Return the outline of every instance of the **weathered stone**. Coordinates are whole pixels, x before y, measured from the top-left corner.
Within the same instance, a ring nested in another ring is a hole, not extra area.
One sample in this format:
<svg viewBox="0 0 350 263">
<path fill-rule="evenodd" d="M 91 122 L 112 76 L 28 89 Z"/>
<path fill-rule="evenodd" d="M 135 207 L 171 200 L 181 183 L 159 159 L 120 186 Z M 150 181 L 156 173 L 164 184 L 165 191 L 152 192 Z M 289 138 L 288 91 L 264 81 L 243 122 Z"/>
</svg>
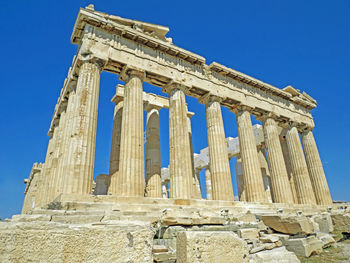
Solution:
<svg viewBox="0 0 350 263">
<path fill-rule="evenodd" d="M 307 217 L 303 216 L 279 216 L 275 215 L 277 216 L 262 216 L 262 219 L 265 224 L 266 225 L 271 228 L 278 232 L 289 234 L 299 234 L 297 233 L 309 234 L 313 232 L 314 230 L 313 225 L 310 220 Z"/>
<path fill-rule="evenodd" d="M 244 229 L 239 229 L 238 232 L 239 237 L 245 239 L 257 239 L 259 236 L 259 230 L 255 228 L 246 228 Z"/>
<path fill-rule="evenodd" d="M 156 253 L 167 252 L 168 252 L 168 248 L 166 246 L 162 245 L 153 245 L 152 252 Z"/>
<path fill-rule="evenodd" d="M 196 231 L 192 232 L 182 232 L 177 235 L 177 262 L 180 263 L 208 262 L 226 263 L 230 262 L 234 263 L 243 262 L 248 262 L 248 248 L 246 243 L 231 232 L 203 232 Z"/>
<path fill-rule="evenodd" d="M 279 237 L 278 237 L 274 235 L 262 235 L 259 239 L 261 242 L 266 243 L 273 243 L 279 241 Z"/>
<path fill-rule="evenodd" d="M 334 227 L 334 231 L 337 232 L 343 232 L 350 233 L 350 214 L 343 213 L 341 214 L 332 214 L 331 216 Z"/>
<path fill-rule="evenodd" d="M 294 253 L 289 251 L 284 247 L 279 247 L 281 248 L 277 248 L 267 251 L 261 251 L 261 252 L 250 255 L 250 263 L 264 263 L 268 262 L 289 263 L 295 263 L 300 262 L 299 260 Z"/>
<path fill-rule="evenodd" d="M 320 215 L 315 215 L 311 218 L 317 225 L 320 232 L 328 233 L 333 232 L 334 229 L 331 217 L 332 216 L 328 213 L 323 213 Z"/>
<path fill-rule="evenodd" d="M 260 246 L 255 246 L 250 250 L 250 254 L 252 254 L 256 253 L 265 249 L 265 246 L 263 245 L 258 245 Z"/>
<path fill-rule="evenodd" d="M 89 262 L 93 263 L 100 262 L 152 262 L 152 244 L 154 233 L 150 224 L 146 223 L 135 223 L 131 221 L 119 221 L 118 225 L 102 226 L 97 226 L 79 225 L 72 227 L 60 223 L 44 222 L 14 223 L 8 222 L 4 224 L 0 224 L 0 262 Z"/>
<path fill-rule="evenodd" d="M 321 241 L 314 236 L 310 236 L 306 238 L 300 238 L 290 239 L 286 241 L 286 248 L 290 251 L 294 252 L 297 255 L 308 257 L 312 255 L 313 254 L 317 254 L 322 253 L 323 249 L 322 248 L 323 245 Z"/>
<path fill-rule="evenodd" d="M 276 244 L 274 243 L 265 243 L 264 246 L 265 249 L 270 250 L 276 247 Z"/>
<path fill-rule="evenodd" d="M 330 246 L 335 243 L 335 241 L 333 237 L 332 236 L 332 235 L 325 233 L 317 233 L 316 236 L 320 241 L 321 239 L 322 245 L 323 243 L 322 247 L 325 248 Z"/>
</svg>

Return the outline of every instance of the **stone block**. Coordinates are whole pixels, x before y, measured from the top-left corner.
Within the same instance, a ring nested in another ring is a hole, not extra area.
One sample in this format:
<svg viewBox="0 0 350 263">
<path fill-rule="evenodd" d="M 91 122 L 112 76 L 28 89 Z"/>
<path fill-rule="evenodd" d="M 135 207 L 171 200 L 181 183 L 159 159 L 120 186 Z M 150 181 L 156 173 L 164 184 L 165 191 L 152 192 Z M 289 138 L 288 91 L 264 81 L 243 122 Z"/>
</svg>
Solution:
<svg viewBox="0 0 350 263">
<path fill-rule="evenodd" d="M 310 236 L 306 238 L 299 238 L 289 239 L 286 243 L 286 248 L 290 251 L 294 252 L 297 255 L 308 257 L 312 255 L 313 254 L 317 254 L 322 253 L 323 249 L 322 248 L 323 245 L 321 241 L 314 236 Z"/>
<path fill-rule="evenodd" d="M 279 237 L 278 236 L 269 234 L 267 235 L 263 234 L 265 235 L 262 235 L 259 239 L 261 242 L 266 243 L 273 243 L 279 241 Z"/>
<path fill-rule="evenodd" d="M 330 246 L 335 243 L 335 241 L 333 237 L 332 236 L 332 235 L 325 233 L 317 233 L 316 236 L 322 243 L 323 244 L 322 247 L 325 248 Z"/>
<path fill-rule="evenodd" d="M 132 222 L 120 222 L 119 225 L 107 226 L 75 225 L 74 226 L 58 223 L 41 221 L 36 223 L 32 222 L 5 223 L 6 225 L 0 224 L 0 262 L 54 262 L 61 263 L 65 262 L 76 263 L 80 262 L 89 263 L 122 262 L 152 262 L 152 245 L 154 234 L 153 227 L 148 223 L 140 224 L 142 223 L 135 224 Z"/>
<path fill-rule="evenodd" d="M 239 229 L 238 232 L 239 237 L 245 239 L 257 239 L 259 236 L 259 229 L 253 228 L 246 228 L 244 229 Z"/>
<path fill-rule="evenodd" d="M 296 263 L 300 262 L 296 255 L 292 252 L 288 251 L 285 247 L 280 247 L 271 250 L 258 252 L 259 253 L 251 254 L 250 257 L 250 263 L 264 263 L 268 262 L 285 263 Z"/>
<path fill-rule="evenodd" d="M 350 233 L 350 214 L 346 213 L 343 213 L 339 214 L 332 214 L 331 216 L 335 232 L 341 232 Z"/>
<path fill-rule="evenodd" d="M 262 221 L 263 219 L 264 224 L 276 231 L 281 233 L 290 234 L 310 234 L 314 232 L 314 228 L 312 223 L 310 219 L 304 216 L 289 216 L 275 215 L 273 216 L 262 216 Z"/>
<path fill-rule="evenodd" d="M 190 232 L 180 232 L 177 236 L 177 263 L 194 263 L 198 262 L 205 263 L 233 263 L 248 262 L 248 246 L 244 241 L 237 237 L 237 235 L 231 232 L 225 232 L 194 231 Z"/>
<path fill-rule="evenodd" d="M 333 232 L 334 229 L 331 217 L 332 216 L 328 213 L 323 213 L 319 215 L 315 215 L 311 218 L 318 226 L 318 230 L 321 232 L 328 233 Z"/>
</svg>

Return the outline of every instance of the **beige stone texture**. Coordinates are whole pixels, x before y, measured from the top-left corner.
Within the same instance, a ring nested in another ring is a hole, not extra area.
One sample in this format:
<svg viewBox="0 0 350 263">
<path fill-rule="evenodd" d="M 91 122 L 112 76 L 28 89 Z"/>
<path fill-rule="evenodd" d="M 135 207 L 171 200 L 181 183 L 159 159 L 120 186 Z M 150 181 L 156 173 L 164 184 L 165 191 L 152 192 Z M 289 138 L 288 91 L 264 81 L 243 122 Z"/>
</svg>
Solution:
<svg viewBox="0 0 350 263">
<path fill-rule="evenodd" d="M 278 128 L 276 122 L 273 118 L 269 117 L 263 122 L 265 142 L 269 163 L 269 167 L 273 197 L 273 201 L 276 203 L 293 203 L 293 198 L 286 168 L 283 157 L 282 149 L 280 144 Z"/>
<path fill-rule="evenodd" d="M 38 206 L 37 204 L 40 192 L 40 188 L 42 180 L 42 169 L 43 165 L 40 163 L 34 163 L 29 177 L 28 179 L 25 179 L 26 186 L 24 194 L 25 194 L 22 210 L 22 213 L 27 213 L 31 211 L 36 207 Z"/>
<path fill-rule="evenodd" d="M 313 222 L 317 224 L 317 228 L 320 232 L 327 233 L 333 232 L 334 229 L 331 216 L 329 213 L 323 213 L 321 214 L 317 214 L 312 216 L 311 219 Z"/>
<path fill-rule="evenodd" d="M 78 223 L 74 225 L 69 225 L 61 223 L 38 221 L 30 222 L 0 222 L 0 262 L 63 262 L 87 262 L 95 263 L 99 262 L 103 263 L 108 262 L 152 262 L 152 247 L 154 232 L 149 223 L 136 222 L 130 221 L 116 221 L 112 224 L 86 224 Z"/>
<path fill-rule="evenodd" d="M 224 127 L 221 110 L 220 101 L 217 97 L 210 97 L 206 103 L 206 113 L 207 127 L 208 141 L 209 155 L 210 163 L 209 161 L 211 177 L 212 197 L 213 200 L 234 200 L 231 176 L 228 155 L 227 147 L 227 143 L 225 137 Z"/>
<path fill-rule="evenodd" d="M 296 216 L 280 215 L 282 216 L 274 215 L 269 216 L 265 215 L 267 216 L 262 216 L 262 219 L 265 225 L 269 227 L 278 232 L 288 234 L 310 234 L 315 231 L 312 223 L 310 219 L 305 216 Z"/>
<path fill-rule="evenodd" d="M 350 214 L 348 213 L 340 213 L 338 214 L 332 214 L 331 216 L 334 228 L 334 232 L 341 232 L 350 233 Z"/>
<path fill-rule="evenodd" d="M 234 233 L 230 232 L 192 231 L 194 232 L 182 232 L 178 233 L 176 241 L 177 255 L 177 263 L 194 263 L 198 262 L 205 263 L 227 263 L 232 262 L 236 263 L 243 262 L 248 262 L 248 248 L 245 242 L 239 238 Z"/>
<path fill-rule="evenodd" d="M 188 135 L 188 130 L 187 109 L 184 91 L 180 85 L 174 85 L 170 87 L 169 104 L 169 132 L 170 162 L 170 174 L 171 198 L 189 199 L 192 197 L 193 185 L 193 174 L 190 143 Z"/>
<path fill-rule="evenodd" d="M 287 249 L 288 250 L 293 252 L 297 255 L 305 257 L 309 257 L 313 254 L 319 254 L 323 252 L 322 245 L 323 247 L 323 245 L 322 241 L 321 241 L 314 236 L 308 236 L 310 237 L 302 238 L 298 238 L 288 239 L 285 244 Z"/>
<path fill-rule="evenodd" d="M 300 140 L 297 128 L 292 124 L 287 130 L 286 136 L 286 140 L 293 173 L 294 180 L 298 201 L 298 203 L 303 204 L 316 204 L 316 201 L 311 182 L 309 175 L 307 166 L 304 154 Z"/>
<path fill-rule="evenodd" d="M 290 184 L 291 190 L 293 197 L 293 202 L 296 204 L 298 204 L 298 199 L 297 195 L 296 190 L 294 179 L 293 170 L 292 172 L 291 162 L 288 149 L 287 143 L 285 137 L 286 136 L 280 136 L 280 141 L 283 154 L 284 161 L 285 163 L 288 176 L 288 179 Z"/>
<path fill-rule="evenodd" d="M 211 177 L 210 168 L 208 167 L 206 168 L 205 169 L 205 176 L 206 186 L 206 190 L 207 200 L 212 200 L 212 192 Z"/>
<path fill-rule="evenodd" d="M 296 263 L 301 262 L 293 252 L 289 251 L 284 247 L 280 247 L 272 250 L 264 251 L 263 251 L 250 255 L 250 263 L 264 263 L 268 262 L 289 263 Z"/>
<path fill-rule="evenodd" d="M 242 161 L 243 179 L 244 189 L 246 201 L 251 202 L 261 202 L 268 203 L 266 196 L 263 183 L 260 165 L 258 157 L 257 150 L 250 115 L 248 110 L 243 108 L 243 109 L 237 111 L 236 114 L 240 147 L 241 157 Z"/>
<path fill-rule="evenodd" d="M 307 165 L 316 200 L 317 204 L 322 205 L 328 205 L 332 204 L 332 200 L 329 189 L 326 179 L 323 167 L 312 131 L 310 130 L 306 130 L 301 133 L 301 137 Z"/>
<path fill-rule="evenodd" d="M 120 196 L 144 196 L 145 181 L 144 174 L 144 140 L 143 117 L 143 96 L 142 83 L 144 76 L 143 72 L 135 71 L 134 70 L 128 73 L 129 75 L 125 77 L 125 81 L 124 101 L 122 119 L 121 137 L 120 154 L 119 173 L 117 177 L 117 194 Z"/>
<path fill-rule="evenodd" d="M 272 197 L 271 178 L 268 164 L 264 146 L 260 146 L 259 148 L 258 146 L 258 157 L 261 169 L 261 171 L 264 187 L 266 197 L 268 201 L 268 202 L 272 203 L 273 201 Z"/>
<path fill-rule="evenodd" d="M 243 177 L 242 162 L 241 158 L 239 155 L 236 160 L 235 167 L 236 180 L 238 191 L 238 195 L 239 201 L 246 201 L 246 197 L 245 193 Z"/>
<path fill-rule="evenodd" d="M 121 135 L 122 120 L 123 108 L 123 101 L 115 101 L 115 105 L 113 121 L 112 138 L 111 149 L 110 154 L 109 175 L 111 178 L 110 188 L 109 188 L 108 192 L 114 195 L 117 195 L 118 186 L 117 185 L 117 179 L 119 172 L 120 155 Z"/>
<path fill-rule="evenodd" d="M 111 178 L 109 174 L 99 174 L 94 180 L 96 185 L 93 191 L 93 194 L 96 195 L 107 195 L 109 187 L 110 187 L 111 179 Z"/>
<path fill-rule="evenodd" d="M 162 197 L 161 190 L 161 163 L 160 140 L 159 115 L 159 109 L 153 106 L 149 105 L 147 108 L 147 113 L 146 136 L 146 183 L 145 196 L 150 197 Z"/>
<path fill-rule="evenodd" d="M 62 189 L 63 193 L 91 194 L 92 188 L 93 175 L 95 156 L 96 133 L 97 125 L 97 118 L 99 91 L 100 73 L 101 68 L 96 62 L 86 61 L 80 67 L 78 80 L 75 93 L 68 101 L 68 108 L 71 103 L 72 114 L 69 117 L 69 130 L 68 132 L 69 138 L 66 156 L 64 160 L 63 172 L 64 176 L 63 180 Z"/>
<path fill-rule="evenodd" d="M 237 231 L 239 237 L 243 239 L 257 239 L 259 236 L 259 229 L 255 228 L 246 228 L 242 229 L 239 229 L 238 232 Z"/>
</svg>

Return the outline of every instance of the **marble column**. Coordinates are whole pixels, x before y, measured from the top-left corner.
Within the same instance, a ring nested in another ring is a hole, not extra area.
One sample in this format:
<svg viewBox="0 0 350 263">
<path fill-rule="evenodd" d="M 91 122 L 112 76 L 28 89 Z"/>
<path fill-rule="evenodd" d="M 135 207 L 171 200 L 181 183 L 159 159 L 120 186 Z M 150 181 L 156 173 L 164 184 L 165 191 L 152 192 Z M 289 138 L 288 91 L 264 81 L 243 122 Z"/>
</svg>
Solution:
<svg viewBox="0 0 350 263">
<path fill-rule="evenodd" d="M 113 195 L 117 195 L 118 185 L 119 164 L 120 160 L 120 154 L 121 136 L 122 118 L 124 101 L 116 101 L 115 103 L 113 122 L 112 137 L 110 157 L 109 172 L 109 174 L 111 178 L 110 186 L 108 192 L 109 193 Z"/>
<path fill-rule="evenodd" d="M 305 158 L 300 140 L 298 131 L 296 126 L 293 122 L 287 129 L 286 136 L 286 140 L 289 154 L 291 163 L 291 167 L 293 172 L 295 183 L 296 191 L 298 199 L 298 204 L 316 204 L 316 201 L 311 182 Z"/>
<path fill-rule="evenodd" d="M 52 162 L 51 168 L 52 170 L 51 177 L 49 181 L 47 197 L 47 203 L 51 202 L 61 193 L 62 189 L 62 180 L 63 172 L 62 174 L 63 162 L 63 155 L 65 152 L 65 132 L 67 128 L 67 113 L 66 115 L 67 101 L 61 103 L 61 107 L 62 107 L 60 115 L 59 122 L 57 137 L 55 147 L 56 150 L 53 157 Z"/>
<path fill-rule="evenodd" d="M 295 187 L 294 177 L 291 166 L 290 157 L 289 155 L 287 143 L 284 135 L 280 136 L 280 141 L 283 154 L 284 161 L 285 163 L 288 176 L 288 178 L 291 190 L 293 197 L 293 203 L 298 204 L 298 200 Z"/>
<path fill-rule="evenodd" d="M 188 131 L 187 108 L 185 98 L 184 87 L 178 84 L 172 84 L 169 88 L 169 137 L 170 159 L 170 178 L 171 198 L 185 199 L 189 199 L 192 197 L 193 185 L 193 173 L 191 156 L 190 141 L 188 135 Z"/>
<path fill-rule="evenodd" d="M 265 147 L 266 146 L 262 145 L 258 147 L 258 156 L 260 164 L 262 176 L 264 187 L 265 192 L 268 202 L 272 203 L 272 193 L 271 180 L 270 173 L 267 161 L 266 153 L 265 152 Z"/>
<path fill-rule="evenodd" d="M 220 99 L 214 96 L 210 96 L 205 100 L 206 110 L 207 132 L 208 140 L 209 160 L 212 188 L 212 200 L 227 200 L 232 201 L 234 200 L 232 182 L 231 178 L 228 154 L 226 138 L 225 137 L 224 127 L 221 110 Z"/>
<path fill-rule="evenodd" d="M 45 205 L 47 201 L 47 196 L 49 189 L 49 181 L 51 177 L 51 165 L 56 142 L 55 143 L 57 136 L 58 126 L 59 125 L 54 123 L 53 128 L 49 141 L 46 154 L 45 161 L 43 165 L 42 178 L 41 183 L 38 190 L 37 205 L 37 207 L 41 207 Z"/>
<path fill-rule="evenodd" d="M 210 169 L 211 168 L 207 167 L 205 169 L 205 176 L 206 186 L 206 190 L 207 200 L 212 200 L 212 194 L 211 177 Z"/>
<path fill-rule="evenodd" d="M 242 167 L 242 161 L 240 156 L 238 156 L 235 165 L 236 182 L 237 184 L 239 201 L 247 201 L 246 198 L 244 188 L 243 172 Z"/>
<path fill-rule="evenodd" d="M 162 198 L 161 185 L 161 163 L 160 140 L 159 117 L 159 107 L 152 105 L 146 105 L 147 116 L 146 133 L 146 187 L 145 196 L 150 197 Z"/>
<path fill-rule="evenodd" d="M 236 112 L 239 139 L 240 147 L 240 151 L 242 162 L 243 179 L 245 195 L 248 202 L 268 202 L 265 192 L 257 150 L 257 148 L 252 126 L 250 114 L 247 107 L 240 107 Z"/>
<path fill-rule="evenodd" d="M 194 114 L 193 112 L 189 112 L 187 108 L 187 120 L 188 134 L 190 146 L 190 152 L 192 169 L 192 173 L 193 177 L 192 176 L 193 185 L 192 194 L 192 198 L 196 199 L 200 199 L 202 198 L 200 186 L 200 182 L 199 171 L 195 171 L 194 164 L 194 157 L 193 148 L 192 137 L 191 118 L 192 118 Z"/>
<path fill-rule="evenodd" d="M 143 93 L 142 82 L 144 78 L 144 72 L 132 70 L 125 78 L 124 97 L 124 104 L 122 118 L 122 120 L 120 154 L 120 159 L 118 181 L 118 189 L 117 191 L 119 196 L 144 196 L 145 181 L 144 174 L 144 140 L 143 117 Z"/>
<path fill-rule="evenodd" d="M 290 185 L 286 168 L 284 160 L 281 146 L 279 138 L 279 134 L 277 124 L 275 120 L 271 117 L 267 117 L 263 122 L 264 136 L 268 159 L 273 199 L 274 203 L 294 203 Z"/>
<path fill-rule="evenodd" d="M 73 91 L 73 96 L 69 98 L 67 107 L 72 110 L 71 114 L 67 112 L 69 115 L 69 126 L 67 147 L 68 151 L 64 159 L 65 161 L 63 169 L 64 175 L 62 186 L 62 192 L 69 194 L 91 194 L 93 178 L 95 155 L 96 138 L 98 105 L 99 93 L 100 75 L 102 68 L 100 63 L 96 61 L 83 61 L 79 69 L 79 75 L 75 91 Z"/>
<path fill-rule="evenodd" d="M 332 200 L 329 189 L 326 179 L 322 163 L 319 154 L 315 140 L 311 129 L 306 129 L 308 130 L 303 131 L 301 135 L 302 142 L 306 160 L 307 165 L 311 181 L 314 191 L 317 204 L 322 205 L 328 205 L 332 204 Z"/>
</svg>

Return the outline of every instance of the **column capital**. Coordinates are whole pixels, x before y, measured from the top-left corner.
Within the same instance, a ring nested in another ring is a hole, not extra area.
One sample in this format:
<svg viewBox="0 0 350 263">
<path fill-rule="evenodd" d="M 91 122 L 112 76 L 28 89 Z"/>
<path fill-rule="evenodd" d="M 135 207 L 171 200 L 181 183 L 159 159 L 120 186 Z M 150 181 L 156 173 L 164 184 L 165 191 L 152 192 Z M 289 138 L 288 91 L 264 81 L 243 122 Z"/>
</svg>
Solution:
<svg viewBox="0 0 350 263">
<path fill-rule="evenodd" d="M 184 85 L 183 84 L 172 81 L 169 82 L 169 83 L 162 88 L 162 92 L 169 94 L 173 90 L 181 90 L 185 93 L 186 93 L 188 89 L 189 88 Z"/>
<path fill-rule="evenodd" d="M 156 104 L 148 102 L 144 102 L 144 110 L 148 112 L 152 110 L 154 110 L 158 111 L 163 108 L 161 105 Z"/>
<path fill-rule="evenodd" d="M 258 117 L 256 117 L 256 119 L 262 122 L 264 122 L 268 119 L 272 119 L 276 121 L 277 123 L 279 120 L 279 115 L 273 112 L 264 112 L 266 113 L 262 113 L 262 115 Z"/>
<path fill-rule="evenodd" d="M 77 64 L 80 68 L 84 63 L 92 63 L 96 65 L 100 71 L 102 71 L 107 62 L 106 60 L 100 58 L 95 56 L 92 54 L 85 55 L 79 54 L 78 56 L 78 60 Z"/>
<path fill-rule="evenodd" d="M 225 99 L 223 98 L 222 98 L 216 95 L 210 94 L 212 93 L 208 93 L 204 95 L 198 99 L 198 102 L 202 104 L 206 104 L 205 105 L 213 102 L 217 102 L 221 104 L 221 102 Z"/>
<path fill-rule="evenodd" d="M 133 67 L 126 65 L 125 65 L 122 70 L 120 74 L 119 75 L 119 79 L 125 82 L 127 82 L 128 81 L 130 77 L 138 77 L 142 82 L 146 78 L 146 74 L 144 70 Z"/>
<path fill-rule="evenodd" d="M 248 111 L 251 115 L 251 113 L 253 109 L 254 108 L 243 104 L 238 104 L 234 106 L 229 109 L 232 112 L 236 114 L 239 114 L 237 113 L 244 111 Z"/>
</svg>

